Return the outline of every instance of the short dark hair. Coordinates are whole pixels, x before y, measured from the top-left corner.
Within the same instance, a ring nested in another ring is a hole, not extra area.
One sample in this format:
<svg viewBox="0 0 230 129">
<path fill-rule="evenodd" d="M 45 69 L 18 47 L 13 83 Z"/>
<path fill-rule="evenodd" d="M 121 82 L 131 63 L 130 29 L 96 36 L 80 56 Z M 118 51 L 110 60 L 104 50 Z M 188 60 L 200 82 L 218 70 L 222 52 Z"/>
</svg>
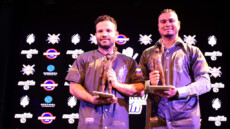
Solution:
<svg viewBox="0 0 230 129">
<path fill-rule="evenodd" d="M 175 10 L 169 9 L 163 9 L 165 10 L 161 11 L 161 15 L 163 13 L 172 12 L 176 13 Z"/>
<path fill-rule="evenodd" d="M 165 9 L 162 11 L 161 12 L 158 17 L 162 14 L 164 13 L 168 13 L 171 12 L 176 14 L 178 18 L 178 15 L 175 10 L 171 9 Z"/>
<path fill-rule="evenodd" d="M 102 15 L 98 17 L 95 21 L 95 26 L 100 22 L 105 21 L 109 21 L 113 23 L 113 25 L 114 23 L 116 28 L 117 28 L 117 24 L 116 20 L 112 17 L 108 15 Z"/>
<path fill-rule="evenodd" d="M 162 11 L 161 12 L 159 16 L 164 13 L 167 13 L 172 12 L 176 14 L 177 15 L 176 11 L 172 9 L 165 9 Z"/>
</svg>

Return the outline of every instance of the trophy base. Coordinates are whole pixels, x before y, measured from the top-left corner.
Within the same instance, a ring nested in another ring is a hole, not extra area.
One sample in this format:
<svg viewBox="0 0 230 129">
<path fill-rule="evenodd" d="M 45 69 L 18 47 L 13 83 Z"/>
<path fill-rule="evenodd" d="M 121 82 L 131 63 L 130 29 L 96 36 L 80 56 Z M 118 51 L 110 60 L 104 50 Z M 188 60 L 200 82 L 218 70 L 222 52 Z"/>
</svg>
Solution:
<svg viewBox="0 0 230 129">
<path fill-rule="evenodd" d="M 114 94 L 105 93 L 96 91 L 93 91 L 93 94 L 96 95 L 97 95 L 102 98 L 110 98 L 114 97 Z"/>
<path fill-rule="evenodd" d="M 165 86 L 161 85 L 150 85 L 149 88 L 149 90 L 166 90 L 166 91 L 170 90 L 170 85 L 167 86 L 163 85 Z"/>
</svg>

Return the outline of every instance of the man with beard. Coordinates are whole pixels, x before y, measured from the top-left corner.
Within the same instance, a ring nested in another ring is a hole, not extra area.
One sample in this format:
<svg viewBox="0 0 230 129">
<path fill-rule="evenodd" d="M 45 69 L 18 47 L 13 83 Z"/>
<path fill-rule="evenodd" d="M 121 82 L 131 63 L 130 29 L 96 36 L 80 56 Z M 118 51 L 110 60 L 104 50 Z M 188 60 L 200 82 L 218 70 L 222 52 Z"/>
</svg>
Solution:
<svg viewBox="0 0 230 129">
<path fill-rule="evenodd" d="M 161 37 L 155 44 L 155 45 L 143 51 L 140 61 L 140 66 L 142 70 L 145 80 L 149 80 L 150 85 L 162 85 L 162 81 L 158 81 L 161 79 L 160 72 L 157 70 L 151 70 L 151 60 L 157 47 L 162 48 L 161 61 L 162 69 L 163 69 L 165 85 L 170 86 L 169 90 L 156 90 L 150 89 L 149 92 L 148 101 L 154 103 L 146 107 L 152 106 L 152 110 L 149 112 L 147 112 L 147 116 L 150 114 L 154 114 L 146 118 L 146 129 L 159 128 L 176 129 L 174 128 L 183 129 L 196 129 L 200 128 L 200 112 L 199 101 L 198 96 L 205 93 L 210 91 L 211 88 L 210 83 L 210 78 L 208 74 L 208 66 L 206 61 L 203 55 L 200 50 L 196 47 L 185 44 L 179 36 L 178 36 L 180 28 L 180 22 L 177 15 L 175 11 L 170 9 L 166 9 L 158 16 L 158 30 L 161 36 Z M 153 127 L 155 126 L 163 126 L 161 127 Z"/>
<path fill-rule="evenodd" d="M 101 70 L 103 62 L 107 54 L 111 54 L 111 56 L 114 56 L 113 51 L 114 53 L 115 42 L 118 35 L 117 24 L 115 20 L 111 17 L 107 15 L 103 15 L 98 17 L 95 22 L 96 30 L 95 36 L 97 40 L 98 45 L 98 49 L 88 52 L 82 54 L 76 59 L 71 68 L 66 78 L 70 83 L 70 93 L 80 100 L 78 129 L 129 129 L 129 118 L 128 114 L 129 104 L 129 96 L 140 96 L 144 95 L 144 80 L 142 75 L 140 69 L 135 60 L 119 53 L 116 54 L 116 58 L 113 62 L 112 67 L 108 70 L 107 75 L 108 80 L 104 90 L 106 92 L 108 92 L 108 83 L 111 83 L 112 87 L 112 94 L 115 96 L 111 98 L 105 98 L 93 95 L 93 91 L 101 91 L 101 85 L 102 81 L 101 74 Z"/>
</svg>

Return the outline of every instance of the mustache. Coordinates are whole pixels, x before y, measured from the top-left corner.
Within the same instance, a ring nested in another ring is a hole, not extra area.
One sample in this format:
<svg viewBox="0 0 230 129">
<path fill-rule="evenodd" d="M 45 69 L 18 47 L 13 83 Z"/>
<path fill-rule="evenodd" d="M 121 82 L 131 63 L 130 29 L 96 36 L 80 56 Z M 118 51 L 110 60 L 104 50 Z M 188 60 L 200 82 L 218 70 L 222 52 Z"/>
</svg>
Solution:
<svg viewBox="0 0 230 129">
<path fill-rule="evenodd" d="M 105 40 L 110 40 L 110 38 L 101 38 L 99 39 L 100 41 Z"/>
</svg>

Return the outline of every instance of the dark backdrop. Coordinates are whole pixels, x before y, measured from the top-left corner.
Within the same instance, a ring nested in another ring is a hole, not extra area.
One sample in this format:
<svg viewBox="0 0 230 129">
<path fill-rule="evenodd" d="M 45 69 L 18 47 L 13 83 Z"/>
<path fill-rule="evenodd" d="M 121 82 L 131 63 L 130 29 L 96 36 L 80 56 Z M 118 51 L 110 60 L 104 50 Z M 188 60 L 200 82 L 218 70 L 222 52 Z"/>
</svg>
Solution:
<svg viewBox="0 0 230 129">
<path fill-rule="evenodd" d="M 229 30 L 229 15 L 225 4 L 218 1 L 212 2 L 187 1 L 186 3 L 182 1 L 173 1 L 155 2 L 146 0 L 122 1 L 94 1 L 84 0 L 76 1 L 67 0 L 65 1 L 57 0 L 29 1 L 5 0 L 1 2 L 0 18 L 1 66 L 0 103 L 1 119 L 0 124 L 2 129 L 40 129 L 44 128 L 57 129 L 69 128 L 70 129 L 76 128 L 77 122 L 70 124 L 61 118 L 63 114 L 77 113 L 77 107 L 71 108 L 67 106 L 67 100 L 71 95 L 69 94 L 68 87 L 64 86 L 64 77 L 67 75 L 68 65 L 73 63 L 74 59 L 69 55 L 65 54 L 67 50 L 81 49 L 87 51 L 98 48 L 89 42 L 90 35 L 95 33 L 94 21 L 99 15 L 106 14 L 113 16 L 118 21 L 118 30 L 121 34 L 125 34 L 130 40 L 124 45 L 117 45 L 119 52 L 128 47 L 132 47 L 135 53 L 139 54 L 136 60 L 139 61 L 142 51 L 151 46 L 160 38 L 157 26 L 157 19 L 160 11 L 166 8 L 171 8 L 177 11 L 181 24 L 180 36 L 183 40 L 184 35 L 196 35 L 197 45 L 203 52 L 222 51 L 223 57 L 217 57 L 217 61 L 212 61 L 209 57 L 205 57 L 211 67 L 221 67 L 222 76 L 217 78 L 211 77 L 211 83 L 220 82 L 226 86 L 220 89 L 218 93 L 214 93 L 212 90 L 208 93 L 200 96 L 200 100 L 202 120 L 202 129 L 228 128 L 228 122 L 221 122 L 221 126 L 215 126 L 214 122 L 207 121 L 210 116 L 224 116 L 228 118 L 229 114 L 229 92 L 227 75 L 229 68 L 227 63 L 228 56 Z M 143 129 L 145 122 L 145 107 L 144 105 L 140 115 L 130 115 L 131 125 L 131 129 Z M 42 113 L 47 111 L 52 112 L 57 118 L 49 125 L 43 125 L 38 118 Z M 53 91 L 49 92 L 45 91 L 39 86 L 47 79 L 52 79 L 60 85 Z M 55 48 L 62 54 L 52 61 L 47 59 L 41 54 L 49 48 Z M 22 87 L 17 86 L 18 81 L 35 79 L 36 83 L 35 87 L 31 87 L 28 91 L 23 90 Z M 35 64 L 35 73 L 31 76 L 22 75 L 22 64 Z M 44 103 L 44 96 L 51 95 L 55 104 L 55 108 L 42 108 L 39 103 Z M 22 124 L 19 119 L 14 118 L 15 114 L 29 112 L 33 114 L 33 118 Z M 43 74 L 48 64 L 54 64 L 56 73 L 57 71 L 59 76 L 51 77 L 44 76 Z M 55 45 L 49 44 L 46 41 L 48 33 L 53 34 L 60 34 L 60 43 Z M 34 49 L 35 48 L 39 50 L 39 55 L 34 55 L 32 59 L 26 59 L 25 56 L 20 54 L 22 50 Z M 152 35 L 153 44 L 143 45 L 138 41 L 140 34 Z M 30 98 L 30 105 L 24 108 L 20 104 L 20 98 L 27 94 Z M 70 40 L 72 35 L 78 33 L 82 38 L 79 44 L 73 45 Z M 33 45 L 26 44 L 26 36 L 32 33 L 37 37 Z M 216 111 L 212 106 L 212 100 L 218 97 L 221 101 L 221 107 Z M 208 37 L 214 34 L 217 38 L 217 45 L 211 47 L 208 43 Z"/>
</svg>

